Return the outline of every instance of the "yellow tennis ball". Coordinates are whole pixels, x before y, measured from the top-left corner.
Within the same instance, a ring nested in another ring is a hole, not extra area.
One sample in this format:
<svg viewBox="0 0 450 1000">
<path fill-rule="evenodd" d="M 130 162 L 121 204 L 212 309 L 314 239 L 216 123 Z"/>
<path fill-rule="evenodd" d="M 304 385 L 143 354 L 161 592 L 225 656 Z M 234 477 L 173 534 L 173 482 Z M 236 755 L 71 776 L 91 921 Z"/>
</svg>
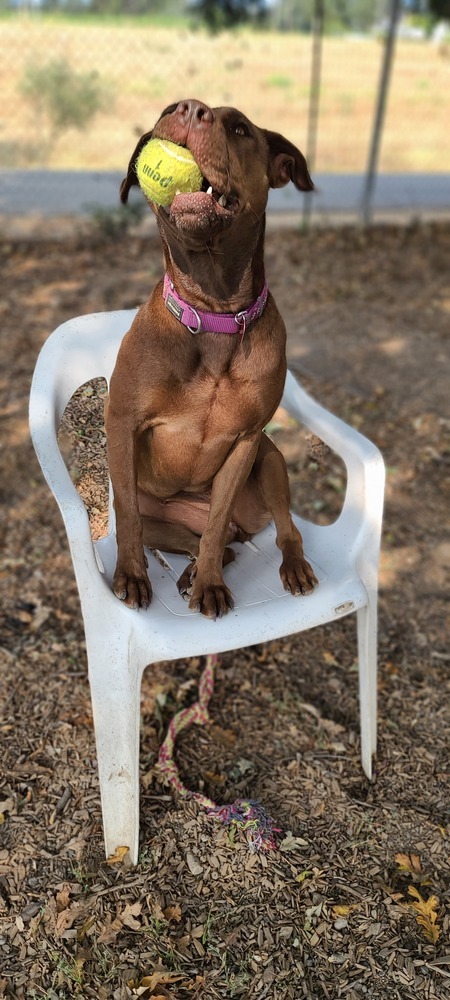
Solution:
<svg viewBox="0 0 450 1000">
<path fill-rule="evenodd" d="M 190 151 L 186 148 L 166 140 L 152 139 L 144 146 L 139 155 L 136 164 L 136 171 L 139 184 L 147 199 L 161 206 L 169 206 L 178 192 L 185 193 L 199 191 L 202 185 L 202 174 Z"/>
</svg>

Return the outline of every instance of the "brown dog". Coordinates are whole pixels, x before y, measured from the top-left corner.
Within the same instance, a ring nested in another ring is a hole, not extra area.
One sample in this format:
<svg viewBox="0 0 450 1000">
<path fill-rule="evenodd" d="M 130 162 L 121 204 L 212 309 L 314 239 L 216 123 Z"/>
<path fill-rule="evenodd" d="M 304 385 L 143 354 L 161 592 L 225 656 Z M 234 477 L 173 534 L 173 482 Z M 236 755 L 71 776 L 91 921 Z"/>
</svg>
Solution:
<svg viewBox="0 0 450 1000">
<path fill-rule="evenodd" d="M 233 608 L 233 598 L 223 579 L 223 567 L 235 554 L 224 546 L 231 540 L 243 541 L 274 519 L 282 557 L 281 580 L 292 594 L 308 593 L 318 581 L 303 554 L 302 539 L 291 518 L 288 478 L 283 457 L 263 431 L 281 400 L 286 372 L 285 326 L 265 283 L 263 254 L 266 206 L 269 188 L 293 182 L 300 191 L 314 188 L 303 155 L 281 135 L 255 127 L 240 111 L 226 107 L 212 109 L 197 101 L 185 100 L 166 109 L 151 132 L 140 138 L 120 190 L 125 203 L 130 187 L 138 183 L 135 168 L 138 153 L 151 137 L 167 139 L 190 149 L 205 178 L 201 192 L 177 195 L 168 209 L 153 205 L 162 241 L 167 279 L 158 283 L 147 303 L 140 309 L 121 346 L 112 378 L 106 413 L 108 456 L 117 520 L 118 560 L 113 583 L 114 594 L 132 608 L 147 607 L 152 597 L 143 546 L 188 554 L 193 560 L 177 583 L 181 593 L 189 597 L 189 607 L 213 619 Z"/>
</svg>

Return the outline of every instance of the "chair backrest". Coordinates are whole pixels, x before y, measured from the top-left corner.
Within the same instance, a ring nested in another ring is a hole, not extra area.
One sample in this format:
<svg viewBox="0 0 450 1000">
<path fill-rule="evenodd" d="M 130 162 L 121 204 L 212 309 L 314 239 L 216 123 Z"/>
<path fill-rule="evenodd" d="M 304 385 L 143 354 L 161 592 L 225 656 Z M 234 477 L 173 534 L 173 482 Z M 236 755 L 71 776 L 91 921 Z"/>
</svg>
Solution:
<svg viewBox="0 0 450 1000">
<path fill-rule="evenodd" d="M 46 479 L 61 508 L 69 502 L 77 507 L 75 500 L 76 490 L 70 482 L 57 441 L 57 433 L 64 411 L 72 396 L 79 387 L 92 379 L 102 377 L 109 383 L 121 342 L 132 322 L 137 310 L 125 310 L 115 312 L 94 314 L 78 317 L 63 324 L 55 330 L 44 344 L 37 361 L 31 388 L 29 414 L 32 439 Z M 109 493 L 109 531 L 113 530 L 115 523 L 111 483 Z"/>
<path fill-rule="evenodd" d="M 57 425 L 59 425 L 64 409 L 77 388 L 93 378 L 103 377 L 109 382 L 115 363 L 120 344 L 135 315 L 136 310 L 125 310 L 108 313 L 101 313 L 79 317 L 59 326 L 44 344 L 35 369 L 32 391 L 35 401 L 41 396 L 44 404 L 51 406 L 54 410 Z"/>
</svg>

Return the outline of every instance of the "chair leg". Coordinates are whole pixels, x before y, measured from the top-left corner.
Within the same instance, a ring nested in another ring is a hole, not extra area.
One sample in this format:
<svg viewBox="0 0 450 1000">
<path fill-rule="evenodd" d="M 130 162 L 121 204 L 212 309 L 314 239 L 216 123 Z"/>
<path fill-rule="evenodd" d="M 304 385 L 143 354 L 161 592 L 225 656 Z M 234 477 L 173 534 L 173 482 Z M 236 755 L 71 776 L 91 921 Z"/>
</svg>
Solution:
<svg viewBox="0 0 450 1000">
<path fill-rule="evenodd" d="M 357 610 L 357 629 L 358 645 L 361 748 L 362 767 L 370 781 L 372 777 L 372 756 L 376 753 L 377 739 L 377 611 L 368 603 L 367 607 Z"/>
<path fill-rule="evenodd" d="M 128 847 L 131 863 L 137 864 L 139 837 L 139 739 L 140 717 L 140 672 L 127 642 L 120 636 L 114 644 L 100 649 L 99 645 L 89 651 L 89 673 L 99 775 L 106 857 L 111 857 L 119 847 Z"/>
</svg>

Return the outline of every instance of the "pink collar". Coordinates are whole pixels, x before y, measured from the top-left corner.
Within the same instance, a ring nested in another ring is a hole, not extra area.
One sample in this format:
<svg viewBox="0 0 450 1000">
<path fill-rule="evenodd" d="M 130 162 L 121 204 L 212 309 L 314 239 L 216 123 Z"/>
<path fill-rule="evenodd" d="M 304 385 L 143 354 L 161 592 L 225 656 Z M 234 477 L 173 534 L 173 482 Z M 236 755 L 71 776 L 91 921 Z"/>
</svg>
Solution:
<svg viewBox="0 0 450 1000">
<path fill-rule="evenodd" d="M 267 301 L 268 293 L 267 281 L 265 282 L 260 295 L 250 307 L 235 314 L 231 313 L 216 313 L 197 310 L 178 295 L 167 272 L 164 277 L 163 297 L 168 310 L 193 334 L 205 332 L 232 334 L 239 333 L 243 336 L 249 324 L 261 316 Z"/>
</svg>

